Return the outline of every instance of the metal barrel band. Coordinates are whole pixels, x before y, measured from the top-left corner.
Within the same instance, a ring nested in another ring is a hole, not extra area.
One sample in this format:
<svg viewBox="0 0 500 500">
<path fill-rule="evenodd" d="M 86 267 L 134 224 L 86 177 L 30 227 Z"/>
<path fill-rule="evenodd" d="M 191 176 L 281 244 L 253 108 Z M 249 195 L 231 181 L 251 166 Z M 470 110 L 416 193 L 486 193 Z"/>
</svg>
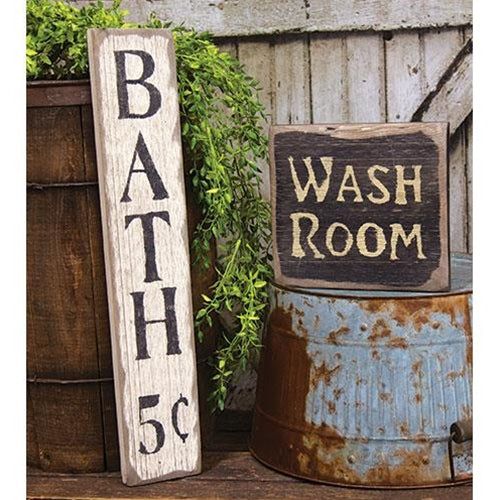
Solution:
<svg viewBox="0 0 500 500">
<path fill-rule="evenodd" d="M 299 433 L 304 433 L 310 430 L 311 425 L 307 426 L 293 425 L 287 423 L 271 415 L 263 410 L 260 404 L 256 403 L 254 411 L 258 413 L 268 420 L 278 425 L 282 428 Z M 413 437 L 408 437 L 400 436 L 398 437 L 371 437 L 370 442 L 413 442 Z M 426 436 L 426 442 L 433 443 L 449 443 L 449 438 L 438 436 Z M 352 442 L 366 442 L 367 438 L 351 435 L 344 435 L 340 438 L 346 439 Z M 336 430 L 329 435 L 323 432 L 323 436 L 327 438 L 330 437 L 338 438 L 339 436 Z"/>
<path fill-rule="evenodd" d="M 46 189 L 61 188 L 74 188 L 89 187 L 93 187 L 98 185 L 97 181 L 84 181 L 80 182 L 60 183 L 27 183 L 27 190 L 36 190 L 41 191 Z"/>
<path fill-rule="evenodd" d="M 115 378 L 111 377 L 94 378 L 86 379 L 67 379 L 45 378 L 34 376 L 36 377 L 27 377 L 27 383 L 40 384 L 66 385 L 81 384 L 100 383 L 113 382 Z M 208 356 L 204 358 L 199 360 L 198 359 L 197 364 L 203 364 L 209 360 Z"/>
<path fill-rule="evenodd" d="M 111 377 L 98 378 L 86 379 L 65 379 L 45 378 L 41 378 L 34 376 L 36 377 L 27 378 L 27 383 L 42 384 L 56 384 L 63 385 L 82 384 L 97 383 L 112 382 L 114 379 Z"/>
</svg>

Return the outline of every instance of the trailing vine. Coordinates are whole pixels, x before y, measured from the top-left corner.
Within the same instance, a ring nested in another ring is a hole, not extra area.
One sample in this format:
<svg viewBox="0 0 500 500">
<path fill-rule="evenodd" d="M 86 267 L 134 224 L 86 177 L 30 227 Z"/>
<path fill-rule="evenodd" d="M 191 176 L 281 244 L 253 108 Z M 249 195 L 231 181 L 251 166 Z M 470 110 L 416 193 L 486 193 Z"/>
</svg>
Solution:
<svg viewBox="0 0 500 500">
<path fill-rule="evenodd" d="M 195 313 L 195 324 L 198 337 L 203 340 L 205 328 L 213 325 L 214 316 L 225 311 L 235 314 L 235 327 L 221 334 L 218 348 L 214 355 L 214 388 L 211 397 L 216 407 L 223 410 L 229 384 L 234 376 L 245 369 L 260 346 L 260 338 L 268 300 L 267 285 L 271 275 L 268 259 L 268 249 L 270 238 L 270 208 L 260 195 L 259 159 L 267 159 L 267 139 L 260 124 L 265 117 L 264 109 L 256 97 L 258 83 L 247 75 L 238 61 L 215 46 L 209 34 L 178 27 L 170 28 L 174 35 L 183 142 L 188 151 L 192 167 L 190 173 L 197 200 L 202 212 L 202 221 L 198 224 L 192 244 L 192 250 L 201 272 L 210 266 L 209 249 L 214 239 L 218 240 L 217 278 L 210 291 L 203 295 L 204 305 Z M 115 0 L 108 9 L 99 1 L 79 9 L 62 1 L 46 0 L 27 0 L 27 74 L 29 79 L 74 79 L 88 77 L 86 30 L 91 27 L 108 28 L 126 28 L 142 26 L 124 21 L 128 12 L 120 8 L 120 0 Z M 142 27 L 153 28 L 171 27 L 153 15 Z"/>
</svg>

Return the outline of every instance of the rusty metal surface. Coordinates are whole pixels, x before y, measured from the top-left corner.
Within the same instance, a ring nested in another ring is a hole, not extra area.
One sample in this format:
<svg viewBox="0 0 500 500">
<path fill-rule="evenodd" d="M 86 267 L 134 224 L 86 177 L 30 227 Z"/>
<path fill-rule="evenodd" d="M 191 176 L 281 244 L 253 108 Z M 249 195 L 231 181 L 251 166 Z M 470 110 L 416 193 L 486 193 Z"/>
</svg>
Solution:
<svg viewBox="0 0 500 500">
<path fill-rule="evenodd" d="M 457 421 L 472 419 L 471 387 L 472 363 L 470 258 L 462 255 L 452 259 L 453 285 L 449 294 L 380 293 L 370 292 L 370 296 L 332 291 L 325 293 L 286 290 L 277 286 L 271 287 L 271 311 L 260 368 L 251 449 L 257 458 L 276 469 L 298 476 L 327 482 L 380 487 L 424 486 L 451 482 L 448 446 L 450 425 Z M 471 442 L 454 445 L 454 467 L 457 480 L 471 477 Z"/>
</svg>

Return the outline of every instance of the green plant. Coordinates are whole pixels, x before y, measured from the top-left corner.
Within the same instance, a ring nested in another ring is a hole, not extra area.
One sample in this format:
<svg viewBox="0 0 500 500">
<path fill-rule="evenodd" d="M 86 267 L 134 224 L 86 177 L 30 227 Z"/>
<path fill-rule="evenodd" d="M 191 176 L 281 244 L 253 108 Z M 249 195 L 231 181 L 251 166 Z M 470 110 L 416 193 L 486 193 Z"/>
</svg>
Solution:
<svg viewBox="0 0 500 500">
<path fill-rule="evenodd" d="M 257 159 L 267 159 L 267 140 L 260 125 L 265 116 L 263 107 L 256 98 L 257 82 L 246 74 L 238 61 L 226 53 L 220 52 L 208 34 L 177 27 L 172 29 L 175 43 L 183 142 L 192 161 L 191 178 L 203 215 L 192 244 L 194 255 L 201 268 L 210 266 L 208 257 L 210 245 L 214 238 L 220 241 L 217 268 L 217 279 L 208 295 L 203 295 L 204 305 L 195 315 L 195 325 L 201 341 L 205 327 L 212 325 L 214 315 L 228 310 L 236 315 L 236 327 L 221 335 L 219 346 L 214 356 L 214 389 L 212 397 L 217 408 L 223 409 L 229 383 L 234 375 L 246 368 L 249 361 L 258 350 L 268 298 L 266 286 L 271 276 L 268 259 L 270 209 L 260 196 L 260 180 Z M 120 10 L 120 0 L 115 0 L 110 8 L 104 7 L 101 1 L 78 9 L 61 1 L 45 0 L 27 0 L 27 74 L 30 79 L 82 78 L 88 75 L 86 30 L 91 27 L 137 27 L 132 23 L 125 22 L 126 11 Z M 170 26 L 153 15 L 143 27 L 160 28 Z"/>
<path fill-rule="evenodd" d="M 64 79 L 79 78 L 88 74 L 88 61 L 86 37 L 88 28 L 123 28 L 132 27 L 131 23 L 124 22 L 128 11 L 120 10 L 120 0 L 114 0 L 111 7 L 105 8 L 101 1 L 86 5 L 79 9 L 63 1 L 43 0 L 27 0 L 27 34 L 26 38 L 27 74 L 30 79 Z"/>
</svg>

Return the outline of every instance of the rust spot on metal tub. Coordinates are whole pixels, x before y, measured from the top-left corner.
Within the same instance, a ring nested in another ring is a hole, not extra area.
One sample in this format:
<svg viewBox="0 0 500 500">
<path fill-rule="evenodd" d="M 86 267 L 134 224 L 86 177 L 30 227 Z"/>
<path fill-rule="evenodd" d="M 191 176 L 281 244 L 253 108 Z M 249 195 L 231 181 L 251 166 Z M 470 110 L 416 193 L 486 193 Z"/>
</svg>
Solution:
<svg viewBox="0 0 500 500">
<path fill-rule="evenodd" d="M 337 344 L 338 340 L 338 337 L 347 333 L 349 333 L 350 329 L 346 326 L 342 326 L 336 330 L 333 330 L 329 333 L 328 338 L 329 341 L 334 344 Z"/>
<path fill-rule="evenodd" d="M 468 420 L 472 419 L 472 409 L 470 406 L 466 405 L 462 405 L 460 409 L 460 420 Z"/>
<path fill-rule="evenodd" d="M 372 485 L 384 485 L 389 484 L 394 485 L 425 484 L 429 484 L 435 481 L 436 471 L 428 469 L 429 457 L 431 452 L 430 445 L 426 443 L 414 451 L 400 449 L 395 451 L 393 455 L 400 459 L 399 464 L 395 465 L 384 461 L 367 471 L 364 483 L 368 483 Z M 447 471 L 442 470 L 443 477 L 446 477 Z M 443 470 L 448 465 L 443 461 Z"/>
<path fill-rule="evenodd" d="M 318 315 L 316 315 L 314 319 L 314 321 L 313 325 L 314 329 L 318 329 L 320 324 L 320 316 Z"/>
<path fill-rule="evenodd" d="M 381 392 L 379 395 L 380 400 L 388 403 L 392 403 L 393 399 L 393 397 L 391 393 L 385 392 Z"/>
<path fill-rule="evenodd" d="M 404 436 L 408 436 L 409 434 L 409 428 L 407 423 L 406 422 L 402 422 L 399 427 L 400 433 Z"/>
<path fill-rule="evenodd" d="M 392 347 L 395 348 L 407 349 L 408 347 L 408 341 L 403 337 L 394 337 L 387 341 L 387 345 Z"/>
<path fill-rule="evenodd" d="M 307 336 L 309 332 L 308 331 L 306 327 L 305 327 L 302 319 L 300 317 L 297 322 L 297 330 L 305 336 Z"/>
<path fill-rule="evenodd" d="M 323 478 L 331 478 L 340 482 L 353 483 L 359 482 L 360 478 L 356 471 L 351 467 L 343 453 L 339 454 L 346 446 L 346 440 L 336 429 L 324 425 L 320 426 L 311 426 L 311 432 L 303 436 L 300 450 L 297 456 L 297 464 L 300 474 L 310 477 Z"/>
<path fill-rule="evenodd" d="M 337 370 L 330 370 L 324 363 L 318 367 L 314 366 L 312 369 L 313 370 L 312 377 L 312 381 L 313 387 L 317 387 L 317 386 L 320 381 L 324 381 L 328 386 L 331 382 L 331 378 L 334 373 L 338 370 L 339 366 L 335 367 Z"/>
<path fill-rule="evenodd" d="M 340 483 L 355 484 L 360 484 L 361 478 L 350 465 L 344 457 L 336 455 L 329 459 L 322 460 L 318 458 L 318 452 L 322 456 L 328 456 L 328 451 L 318 451 L 318 447 L 311 447 L 305 452 L 299 454 L 298 458 L 299 470 L 300 474 L 309 477 L 314 477 L 318 479 L 329 478 L 329 481 L 335 481 Z"/>
<path fill-rule="evenodd" d="M 271 312 L 269 320 L 271 326 L 275 325 L 282 329 L 287 331 L 291 331 L 292 322 L 292 318 L 291 314 L 282 308 L 278 307 Z M 292 305 L 289 309 L 293 308 Z"/>
<path fill-rule="evenodd" d="M 464 328 L 466 336 L 466 362 L 469 368 L 472 368 L 473 354 L 473 344 L 472 333 L 471 316 L 468 302 L 464 306 Z"/>
<path fill-rule="evenodd" d="M 328 409 L 331 414 L 336 414 L 336 404 L 334 402 L 330 401 L 328 401 L 327 404 Z"/>
<path fill-rule="evenodd" d="M 447 379 L 453 381 L 460 377 L 464 377 L 465 373 L 465 368 L 461 368 L 463 369 L 459 371 L 453 371 L 449 372 L 446 376 Z"/>
<path fill-rule="evenodd" d="M 291 418 L 296 421 L 304 418 L 306 400 L 311 384 L 311 374 L 312 370 L 311 361 L 307 352 L 307 342 L 305 338 L 283 336 L 281 332 L 292 332 L 292 312 L 278 307 L 272 311 L 269 318 L 268 329 L 259 367 L 259 376 L 267 383 L 258 385 L 257 403 L 268 414 L 285 421 Z M 328 371 L 325 367 L 325 376 L 328 376 Z M 266 447 L 265 441 L 262 446 Z"/>
<path fill-rule="evenodd" d="M 429 319 L 428 314 L 432 308 L 433 302 L 432 300 L 421 299 L 415 300 L 410 299 L 408 300 L 398 300 L 392 302 L 392 313 L 394 318 L 398 324 L 403 325 L 408 324 L 410 321 L 418 332 L 421 328 L 421 327 L 428 323 Z"/>
<path fill-rule="evenodd" d="M 413 363 L 411 368 L 413 373 L 418 374 L 421 372 L 422 366 L 422 360 L 418 360 Z"/>
<path fill-rule="evenodd" d="M 336 388 L 335 390 L 334 388 L 333 394 L 335 399 L 338 400 L 343 393 L 344 393 L 344 389 L 342 388 Z"/>
<path fill-rule="evenodd" d="M 295 306 L 294 311 L 295 313 L 298 317 L 303 318 L 304 316 L 304 312 L 303 310 L 296 307 Z M 299 321 L 301 321 L 300 319 Z"/>
<path fill-rule="evenodd" d="M 393 317 L 398 324 L 403 325 L 412 325 L 417 332 L 421 330 L 424 326 L 429 325 L 431 315 L 437 313 L 444 315 L 450 318 L 450 322 L 452 326 L 457 327 L 463 326 L 466 331 L 471 331 L 468 310 L 468 294 L 459 294 L 450 296 L 434 297 L 431 299 L 418 298 L 406 299 L 374 299 L 359 302 L 360 307 L 371 313 L 386 313 Z M 435 321 L 432 325 L 434 329 L 442 325 Z M 459 317 L 461 321 L 459 325 Z"/>
<path fill-rule="evenodd" d="M 372 333 L 368 337 L 368 341 L 375 342 L 380 339 L 390 336 L 391 330 L 383 319 L 378 318 L 372 328 Z"/>
<path fill-rule="evenodd" d="M 467 341 L 466 346 L 466 361 L 469 368 L 472 367 L 473 353 L 472 341 Z"/>
<path fill-rule="evenodd" d="M 303 303 L 305 304 L 303 305 L 309 306 L 307 307 L 313 308 L 314 306 L 308 299 L 304 299 Z"/>
</svg>

